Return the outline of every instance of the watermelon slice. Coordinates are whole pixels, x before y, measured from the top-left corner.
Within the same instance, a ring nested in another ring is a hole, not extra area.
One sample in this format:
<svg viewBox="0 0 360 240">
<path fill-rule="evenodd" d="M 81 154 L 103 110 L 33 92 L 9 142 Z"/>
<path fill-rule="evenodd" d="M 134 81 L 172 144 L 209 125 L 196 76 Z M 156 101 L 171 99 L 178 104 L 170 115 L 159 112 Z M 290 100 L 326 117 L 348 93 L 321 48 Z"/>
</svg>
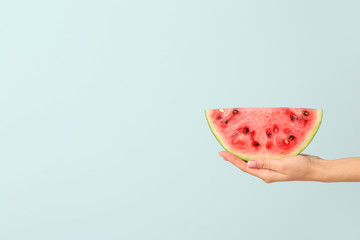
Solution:
<svg viewBox="0 0 360 240">
<path fill-rule="evenodd" d="M 207 120 L 211 130 L 219 142 L 224 148 L 227 151 L 246 161 L 256 158 L 269 158 L 278 159 L 299 154 L 307 147 L 315 135 L 321 123 L 322 117 L 322 109 L 292 108 L 229 108 L 227 109 L 215 109 L 205 110 Z"/>
</svg>

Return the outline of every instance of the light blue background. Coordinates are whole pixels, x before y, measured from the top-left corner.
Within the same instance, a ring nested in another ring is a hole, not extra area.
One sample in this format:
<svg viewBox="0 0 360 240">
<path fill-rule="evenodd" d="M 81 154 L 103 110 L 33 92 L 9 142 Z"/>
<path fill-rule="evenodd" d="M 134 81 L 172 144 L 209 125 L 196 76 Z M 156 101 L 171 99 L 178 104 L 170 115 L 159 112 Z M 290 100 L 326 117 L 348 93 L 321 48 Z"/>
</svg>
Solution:
<svg viewBox="0 0 360 240">
<path fill-rule="evenodd" d="M 228 239 L 360 239 L 360 185 L 356 183 L 330 183 L 299 182 L 267 184 L 236 169 L 217 155 L 221 147 L 211 133 L 205 120 L 204 109 L 226 107 L 263 107 L 278 106 L 322 108 L 324 112 L 323 122 L 317 135 L 305 152 L 329 159 L 359 155 L 360 26 L 359 1 L 115 1 L 72 1 L 2 1 L 0 5 L 0 216 L 0 239 L 47 239 L 168 239 L 207 240 Z"/>
</svg>

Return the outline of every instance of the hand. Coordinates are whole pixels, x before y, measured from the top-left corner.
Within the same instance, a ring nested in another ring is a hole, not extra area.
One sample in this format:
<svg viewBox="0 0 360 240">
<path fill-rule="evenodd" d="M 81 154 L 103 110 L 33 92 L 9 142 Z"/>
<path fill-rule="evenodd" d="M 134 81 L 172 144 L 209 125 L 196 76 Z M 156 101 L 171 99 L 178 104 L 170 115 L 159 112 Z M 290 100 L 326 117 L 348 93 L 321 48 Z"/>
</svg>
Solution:
<svg viewBox="0 0 360 240">
<path fill-rule="evenodd" d="M 316 165 L 320 158 L 316 156 L 307 155 L 303 154 L 291 157 L 280 159 L 262 159 L 264 158 L 249 160 L 251 161 L 246 162 L 232 154 L 228 152 L 223 151 L 218 154 L 226 160 L 230 162 L 245 172 L 255 176 L 263 180 L 264 182 L 269 183 L 283 181 L 311 181 L 315 180 L 313 174 L 313 169 Z"/>
</svg>

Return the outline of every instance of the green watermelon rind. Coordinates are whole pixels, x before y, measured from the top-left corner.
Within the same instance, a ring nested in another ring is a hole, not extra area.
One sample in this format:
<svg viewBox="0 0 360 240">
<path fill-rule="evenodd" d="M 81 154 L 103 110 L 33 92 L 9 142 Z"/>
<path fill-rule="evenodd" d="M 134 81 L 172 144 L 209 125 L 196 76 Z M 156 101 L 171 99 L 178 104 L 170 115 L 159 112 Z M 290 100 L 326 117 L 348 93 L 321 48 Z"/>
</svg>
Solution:
<svg viewBox="0 0 360 240">
<path fill-rule="evenodd" d="M 299 154 L 308 146 L 315 136 L 320 126 L 322 121 L 323 111 L 322 109 L 317 109 L 317 112 L 318 116 L 316 124 L 314 125 L 313 130 L 308 133 L 308 135 L 306 139 L 300 147 L 293 152 L 288 154 L 288 155 L 282 157 L 282 158 L 287 157 L 295 156 Z M 209 110 L 205 110 L 206 119 L 210 128 L 211 131 L 217 140 L 226 151 L 231 153 L 238 157 L 239 158 L 245 161 L 248 161 L 255 158 L 249 157 L 240 155 L 232 151 L 227 147 L 226 148 L 226 144 L 221 141 L 213 126 L 210 122 L 209 118 Z"/>
<path fill-rule="evenodd" d="M 322 109 L 317 109 L 317 112 L 318 116 L 317 121 L 313 128 L 313 131 L 310 131 L 307 138 L 297 152 L 295 152 L 293 156 L 300 154 L 311 142 L 315 136 L 320 126 L 322 121 L 323 111 Z"/>
</svg>

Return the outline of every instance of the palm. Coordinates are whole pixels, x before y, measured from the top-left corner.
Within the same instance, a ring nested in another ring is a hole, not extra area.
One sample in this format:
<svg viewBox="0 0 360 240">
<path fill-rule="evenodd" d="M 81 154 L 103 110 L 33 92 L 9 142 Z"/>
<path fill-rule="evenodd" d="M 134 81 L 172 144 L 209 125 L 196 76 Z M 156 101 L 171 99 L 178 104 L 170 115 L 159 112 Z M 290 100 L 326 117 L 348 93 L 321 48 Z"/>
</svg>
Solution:
<svg viewBox="0 0 360 240">
<path fill-rule="evenodd" d="M 262 163 L 262 166 L 253 167 L 249 167 L 246 162 L 238 158 L 234 155 L 230 153 L 226 152 L 221 152 L 220 154 L 224 159 L 229 161 L 239 168 L 243 171 L 250 174 L 260 178 L 268 183 L 277 181 L 281 181 L 302 180 L 306 179 L 306 175 L 309 171 L 309 170 L 313 161 L 319 157 L 303 154 L 291 157 L 281 159 L 277 160 L 269 159 L 260 159 L 256 161 Z"/>
</svg>

